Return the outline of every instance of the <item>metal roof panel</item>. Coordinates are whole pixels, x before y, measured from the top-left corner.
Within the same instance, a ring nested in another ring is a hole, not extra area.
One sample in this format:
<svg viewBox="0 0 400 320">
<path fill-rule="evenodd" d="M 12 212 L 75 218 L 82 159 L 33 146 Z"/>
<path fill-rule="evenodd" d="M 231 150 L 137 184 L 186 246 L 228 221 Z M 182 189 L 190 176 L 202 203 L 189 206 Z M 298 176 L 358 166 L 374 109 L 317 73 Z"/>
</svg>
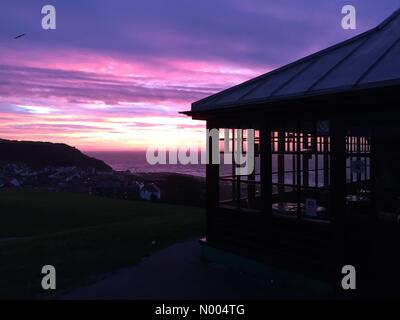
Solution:
<svg viewBox="0 0 400 320">
<path fill-rule="evenodd" d="M 367 84 L 371 86 L 381 86 L 386 80 L 400 80 L 400 61 L 399 57 L 400 51 L 400 9 L 399 9 L 378 26 L 362 34 L 270 72 L 196 102 L 192 103 L 192 111 L 210 110 L 249 104 L 256 102 L 263 102 L 282 100 L 292 96 L 305 95 L 313 95 L 317 93 L 333 93 L 337 91 L 354 89 Z"/>
<path fill-rule="evenodd" d="M 289 81 L 294 77 L 300 72 L 307 68 L 311 61 L 307 61 L 300 64 L 298 64 L 270 77 L 266 77 L 262 83 L 252 92 L 246 96 L 244 100 L 254 100 L 252 99 L 258 100 L 270 96 L 283 85 Z"/>
<path fill-rule="evenodd" d="M 365 83 L 369 83 L 379 81 L 389 80 L 400 79 L 400 41 L 397 42 L 391 49 L 379 62 L 369 73 L 361 82 L 361 84 Z"/>
<path fill-rule="evenodd" d="M 364 40 L 364 38 L 355 41 L 347 46 L 340 47 L 330 52 L 325 55 L 321 56 L 319 60 L 302 73 L 293 81 L 279 91 L 279 95 L 291 94 L 295 94 L 299 92 L 305 92 L 312 88 L 316 82 L 327 74 L 327 72 L 339 63 L 356 49 Z"/>
<path fill-rule="evenodd" d="M 360 77 L 362 77 L 364 73 L 368 72 L 368 69 L 381 59 L 385 52 L 390 49 L 392 45 L 396 42 L 400 35 L 400 19 L 394 20 L 382 30 L 371 35 L 367 41 L 353 53 L 350 57 L 331 72 L 329 76 L 319 83 L 315 88 L 316 90 L 346 86 L 356 86 Z"/>
</svg>

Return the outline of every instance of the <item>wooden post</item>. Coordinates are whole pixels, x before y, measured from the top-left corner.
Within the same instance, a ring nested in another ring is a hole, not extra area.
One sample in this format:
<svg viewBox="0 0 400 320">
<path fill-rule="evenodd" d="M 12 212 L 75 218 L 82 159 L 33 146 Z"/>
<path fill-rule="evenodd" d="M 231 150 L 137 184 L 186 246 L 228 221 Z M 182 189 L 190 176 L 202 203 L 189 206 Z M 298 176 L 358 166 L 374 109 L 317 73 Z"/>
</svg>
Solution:
<svg viewBox="0 0 400 320">
<path fill-rule="evenodd" d="M 303 158 L 302 166 L 303 176 L 303 185 L 304 187 L 308 187 L 309 185 L 309 165 L 310 155 L 306 152 L 309 150 L 309 146 L 308 141 L 309 137 L 308 133 L 304 132 L 303 135 L 303 144 L 302 148 L 307 151 L 304 152 L 302 156 Z"/>
<path fill-rule="evenodd" d="M 324 187 L 328 187 L 330 185 L 329 176 L 330 169 L 329 166 L 329 157 L 330 153 L 328 139 L 330 138 L 325 136 L 324 138 L 323 136 L 323 159 L 324 177 Z"/>
<path fill-rule="evenodd" d="M 369 151 L 370 167 L 369 172 L 370 180 L 369 184 L 371 193 L 370 195 L 372 203 L 372 209 L 370 212 L 370 216 L 371 226 L 374 227 L 378 221 L 378 205 L 376 195 L 376 176 L 377 162 L 376 139 L 376 131 L 375 126 L 371 127 L 370 138 L 370 147 Z M 367 181 L 367 171 L 368 173 L 367 162 L 366 165 L 366 171 L 365 176 Z"/>
<path fill-rule="evenodd" d="M 261 184 L 262 206 L 263 204 L 262 210 L 263 214 L 268 218 L 270 218 L 272 214 L 272 163 L 271 140 L 271 131 L 268 125 L 264 124 L 260 131 L 260 168 Z"/>
<path fill-rule="evenodd" d="M 285 187 L 282 185 L 285 184 L 285 131 L 282 129 L 280 129 L 278 135 L 278 152 L 277 161 L 278 183 L 278 194 L 279 200 L 280 202 L 284 200 L 279 197 L 284 196 L 285 196 Z"/>
<path fill-rule="evenodd" d="M 208 150 L 208 164 L 206 164 L 206 237 L 208 242 L 213 241 L 214 229 L 213 219 L 215 215 L 218 208 L 219 194 L 219 164 L 213 164 L 212 161 L 213 144 L 218 143 L 218 153 L 219 151 L 219 142 L 213 142 L 211 137 L 209 137 Z M 209 130 L 217 128 L 214 124 L 207 120 L 207 129 Z"/>
<path fill-rule="evenodd" d="M 342 278 L 341 269 L 345 264 L 345 226 L 346 218 L 345 214 L 346 208 L 346 144 L 345 140 L 346 132 L 345 122 L 337 119 L 338 120 L 332 120 L 330 126 L 331 144 L 330 193 L 330 208 L 331 206 L 330 214 L 333 231 L 333 246 L 334 250 L 333 254 L 334 268 L 334 282 L 341 291 L 341 280 Z"/>
</svg>

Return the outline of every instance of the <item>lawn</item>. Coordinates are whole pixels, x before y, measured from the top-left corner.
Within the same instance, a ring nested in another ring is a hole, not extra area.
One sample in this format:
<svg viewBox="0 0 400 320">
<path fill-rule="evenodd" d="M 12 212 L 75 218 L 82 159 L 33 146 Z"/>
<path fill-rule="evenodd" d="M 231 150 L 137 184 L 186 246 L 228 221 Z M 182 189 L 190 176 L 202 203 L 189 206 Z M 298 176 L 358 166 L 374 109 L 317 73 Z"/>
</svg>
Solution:
<svg viewBox="0 0 400 320">
<path fill-rule="evenodd" d="M 49 298 L 65 290 L 71 289 L 90 281 L 102 274 L 137 263 L 144 257 L 159 249 L 186 238 L 203 234 L 205 226 L 205 217 L 203 209 L 162 204 L 118 200 L 75 194 L 57 193 L 29 190 L 0 190 L 0 238 L 11 237 L 24 237 L 17 240 L 0 241 L 0 298 Z M 50 293 L 41 289 L 41 267 L 48 264 L 55 265 L 57 273 L 57 290 Z"/>
</svg>

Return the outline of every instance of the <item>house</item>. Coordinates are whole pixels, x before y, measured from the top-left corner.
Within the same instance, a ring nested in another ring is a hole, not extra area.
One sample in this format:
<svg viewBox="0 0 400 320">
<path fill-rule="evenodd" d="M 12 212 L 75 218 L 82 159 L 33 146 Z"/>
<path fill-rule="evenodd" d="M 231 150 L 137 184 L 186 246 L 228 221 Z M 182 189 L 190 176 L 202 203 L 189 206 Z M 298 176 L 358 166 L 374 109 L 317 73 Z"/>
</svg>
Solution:
<svg viewBox="0 0 400 320">
<path fill-rule="evenodd" d="M 21 184 L 19 180 L 15 178 L 12 178 L 9 182 L 10 187 L 18 188 L 21 187 Z"/>
<path fill-rule="evenodd" d="M 159 187 L 153 183 L 150 184 L 138 183 L 139 187 L 139 195 L 141 199 L 146 200 L 152 201 L 161 199 L 161 191 Z"/>
<path fill-rule="evenodd" d="M 208 137 L 209 163 L 206 168 L 207 204 L 206 238 L 201 241 L 202 251 L 206 258 L 224 262 L 236 260 L 234 264 L 253 269 L 256 261 L 258 266 L 276 266 L 290 272 L 299 273 L 323 280 L 340 288 L 343 265 L 353 265 L 357 271 L 357 279 L 361 292 L 391 294 L 399 288 L 400 257 L 396 254 L 400 238 L 400 154 L 398 150 L 400 143 L 400 9 L 376 27 L 362 34 L 238 85 L 193 103 L 190 111 L 183 113 L 197 120 L 204 120 L 208 129 L 218 129 L 223 145 L 213 136 Z M 238 137 L 242 137 L 243 153 L 254 143 L 254 152 L 245 155 L 254 158 L 255 169 L 247 175 L 236 175 L 237 165 L 233 159 L 232 165 L 212 162 L 215 147 L 226 153 L 225 145 L 234 154 L 239 142 Z"/>
</svg>

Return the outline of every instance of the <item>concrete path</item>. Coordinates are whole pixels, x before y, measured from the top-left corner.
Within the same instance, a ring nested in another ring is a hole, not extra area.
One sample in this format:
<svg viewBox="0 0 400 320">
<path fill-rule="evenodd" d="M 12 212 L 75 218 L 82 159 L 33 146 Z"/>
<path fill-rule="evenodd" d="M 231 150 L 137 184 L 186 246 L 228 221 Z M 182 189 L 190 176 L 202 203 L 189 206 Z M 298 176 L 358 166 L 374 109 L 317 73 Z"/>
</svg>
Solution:
<svg viewBox="0 0 400 320">
<path fill-rule="evenodd" d="M 308 292 L 308 288 L 297 288 L 277 283 L 272 274 L 270 280 L 257 277 L 231 270 L 219 265 L 205 263 L 200 257 L 199 245 L 197 240 L 191 240 L 186 242 L 173 245 L 154 254 L 135 266 L 119 270 L 96 283 L 80 288 L 64 295 L 62 299 L 155 299 L 177 299 L 181 300 L 190 299 L 297 299 L 317 298 Z"/>
</svg>

